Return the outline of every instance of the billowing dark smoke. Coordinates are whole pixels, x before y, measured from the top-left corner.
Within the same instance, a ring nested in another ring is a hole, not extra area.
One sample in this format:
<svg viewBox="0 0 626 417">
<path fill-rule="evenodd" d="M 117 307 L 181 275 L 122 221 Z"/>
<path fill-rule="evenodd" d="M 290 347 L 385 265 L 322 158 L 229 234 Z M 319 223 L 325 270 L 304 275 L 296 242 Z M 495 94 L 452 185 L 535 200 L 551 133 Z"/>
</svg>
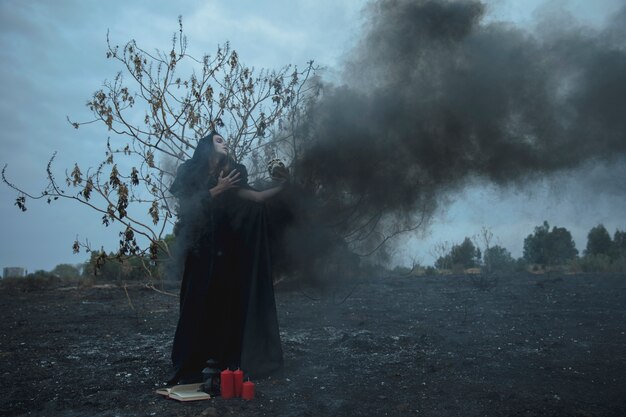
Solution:
<svg viewBox="0 0 626 417">
<path fill-rule="evenodd" d="M 364 35 L 356 48 L 348 55 L 342 85 L 326 86 L 321 98 L 313 108 L 307 125 L 308 147 L 296 167 L 298 173 L 317 187 L 338 221 L 345 220 L 354 229 L 369 230 L 366 224 L 390 217 L 404 221 L 415 214 L 432 211 L 441 197 L 475 179 L 483 179 L 503 185 L 515 185 L 534 178 L 575 167 L 589 160 L 622 157 L 626 151 L 626 7 L 616 14 L 604 29 L 552 26 L 549 33 L 531 33 L 509 25 L 484 22 L 485 5 L 479 1 L 387 0 L 369 4 Z"/>
</svg>

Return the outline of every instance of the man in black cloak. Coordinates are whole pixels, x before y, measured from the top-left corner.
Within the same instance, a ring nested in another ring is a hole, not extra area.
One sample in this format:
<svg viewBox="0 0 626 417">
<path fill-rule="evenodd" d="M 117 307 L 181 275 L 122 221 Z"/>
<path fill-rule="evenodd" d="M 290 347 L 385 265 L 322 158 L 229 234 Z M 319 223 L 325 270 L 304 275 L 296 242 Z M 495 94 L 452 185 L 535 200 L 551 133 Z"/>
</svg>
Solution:
<svg viewBox="0 0 626 417">
<path fill-rule="evenodd" d="M 201 381 L 201 371 L 209 360 L 220 369 L 241 368 L 249 377 L 263 377 L 279 369 L 283 362 L 274 295 L 266 210 L 264 201 L 281 191 L 282 185 L 258 192 L 249 186 L 246 168 L 229 157 L 225 141 L 219 134 L 213 132 L 200 140 L 192 158 L 180 165 L 170 191 L 179 201 L 179 221 L 175 230 L 178 254 L 184 258 L 183 274 L 180 296 L 180 316 L 175 335 L 172 353 L 174 372 L 168 383 L 188 383 Z M 282 179 L 289 175 L 283 170 Z"/>
</svg>

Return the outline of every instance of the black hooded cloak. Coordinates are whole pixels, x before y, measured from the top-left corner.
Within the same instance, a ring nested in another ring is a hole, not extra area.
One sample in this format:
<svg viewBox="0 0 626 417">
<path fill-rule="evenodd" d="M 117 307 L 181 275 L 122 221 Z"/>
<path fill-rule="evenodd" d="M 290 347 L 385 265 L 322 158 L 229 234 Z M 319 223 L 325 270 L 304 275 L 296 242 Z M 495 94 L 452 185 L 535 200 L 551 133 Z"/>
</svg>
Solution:
<svg viewBox="0 0 626 417">
<path fill-rule="evenodd" d="M 274 295 L 266 210 L 265 205 L 238 197 L 237 188 L 226 191 L 212 199 L 209 190 L 217 184 L 217 177 L 209 175 L 208 161 L 213 149 L 213 133 L 200 140 L 192 158 L 181 165 L 170 190 L 179 201 L 179 220 L 176 232 L 177 249 L 184 259 L 180 297 L 180 315 L 172 349 L 172 360 L 175 372 L 170 382 L 198 380 L 207 360 L 216 361 L 220 369 L 240 367 L 247 376 L 263 377 L 280 368 L 283 362 Z M 239 188 L 249 188 L 246 167 L 231 160 L 229 166 L 240 172 Z"/>
</svg>

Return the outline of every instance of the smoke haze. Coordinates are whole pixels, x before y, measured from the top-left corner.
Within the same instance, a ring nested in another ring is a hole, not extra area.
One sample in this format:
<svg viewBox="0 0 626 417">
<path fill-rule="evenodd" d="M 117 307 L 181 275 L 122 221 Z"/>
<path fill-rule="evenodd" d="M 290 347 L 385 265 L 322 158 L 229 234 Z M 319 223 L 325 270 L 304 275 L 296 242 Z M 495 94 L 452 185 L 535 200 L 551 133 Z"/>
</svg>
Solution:
<svg viewBox="0 0 626 417">
<path fill-rule="evenodd" d="M 322 97 L 313 108 L 306 129 L 311 140 L 297 168 L 302 176 L 323 185 L 322 190 L 330 198 L 329 208 L 356 227 L 389 216 L 408 227 L 418 214 L 430 213 L 453 191 L 457 191 L 470 182 L 485 180 L 503 186 L 515 186 L 578 167 L 585 163 L 621 162 L 626 150 L 626 6 L 601 29 L 591 29 L 569 19 L 563 21 L 545 20 L 533 33 L 505 23 L 485 22 L 485 4 L 477 1 L 424 1 L 388 0 L 371 3 L 366 10 L 367 17 L 362 38 L 347 56 L 341 84 L 324 86 Z"/>
</svg>

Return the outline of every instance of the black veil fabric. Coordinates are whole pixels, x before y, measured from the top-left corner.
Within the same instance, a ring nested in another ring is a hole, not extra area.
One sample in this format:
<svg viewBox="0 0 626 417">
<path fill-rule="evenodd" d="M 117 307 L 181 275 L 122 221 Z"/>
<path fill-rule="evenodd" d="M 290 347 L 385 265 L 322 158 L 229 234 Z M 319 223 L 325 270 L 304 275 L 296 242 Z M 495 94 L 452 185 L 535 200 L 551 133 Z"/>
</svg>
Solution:
<svg viewBox="0 0 626 417">
<path fill-rule="evenodd" d="M 283 362 L 274 294 L 266 208 L 264 204 L 241 199 L 237 194 L 237 189 L 232 189 L 212 198 L 209 190 L 217 184 L 217 177 L 209 175 L 209 160 L 213 147 L 214 133 L 200 140 L 192 158 L 181 165 L 170 190 L 179 202 L 179 220 L 176 229 L 177 252 L 183 259 L 180 299 L 180 315 L 173 343 L 172 358 L 175 373 L 170 382 L 198 380 L 208 360 L 216 361 L 220 368 L 241 368 L 249 377 L 264 377 L 279 369 Z M 249 188 L 246 167 L 231 160 L 229 166 L 240 172 L 239 188 Z"/>
</svg>

